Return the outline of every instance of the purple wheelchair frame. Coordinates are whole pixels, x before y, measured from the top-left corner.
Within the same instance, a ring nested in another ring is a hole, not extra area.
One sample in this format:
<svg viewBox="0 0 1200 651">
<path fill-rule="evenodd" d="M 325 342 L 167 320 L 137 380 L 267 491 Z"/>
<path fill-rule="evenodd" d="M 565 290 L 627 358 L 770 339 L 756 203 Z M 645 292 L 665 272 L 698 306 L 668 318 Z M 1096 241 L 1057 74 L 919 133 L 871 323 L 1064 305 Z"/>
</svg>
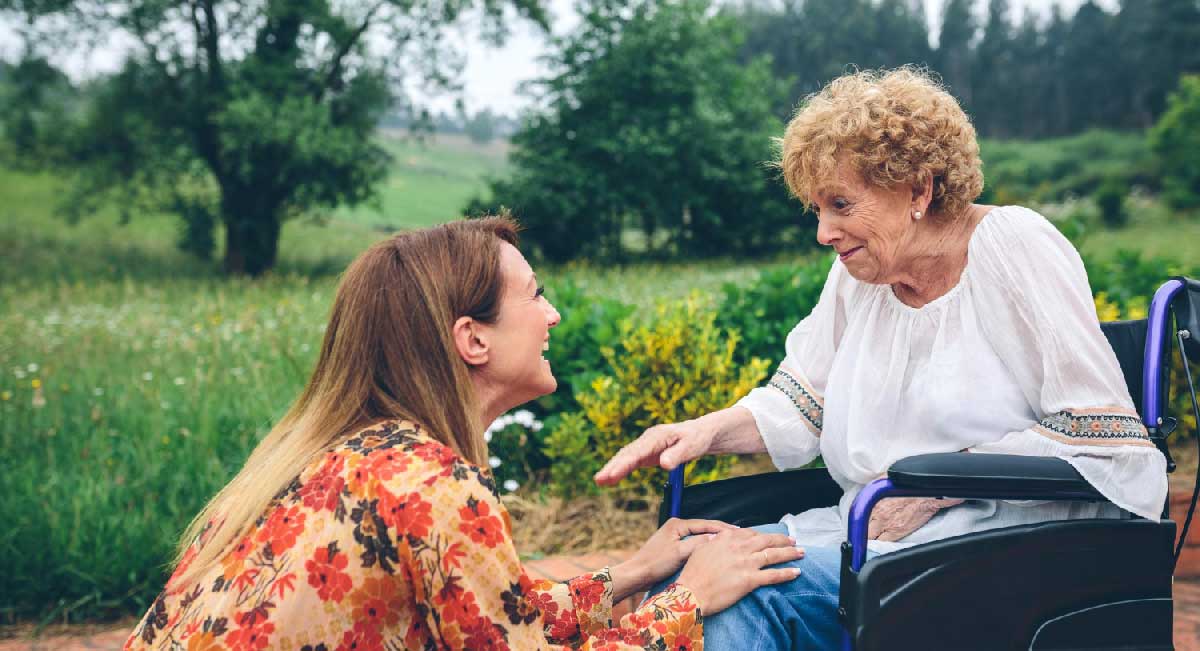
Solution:
<svg viewBox="0 0 1200 651">
<path fill-rule="evenodd" d="M 1181 280 L 1171 278 L 1157 289 L 1152 299 L 1147 319 L 1148 325 L 1143 368 L 1143 382 L 1144 392 L 1142 422 L 1148 428 L 1155 431 L 1162 423 L 1162 361 L 1168 333 L 1170 303 L 1185 286 Z M 849 516 L 847 544 L 851 546 L 851 569 L 856 573 L 861 570 L 866 560 L 869 516 L 876 504 L 883 499 L 901 497 L 947 497 L 971 499 L 986 499 L 994 497 L 985 491 L 958 491 L 953 495 L 932 495 L 926 490 L 905 489 L 895 486 L 890 479 L 882 478 L 867 484 L 854 499 Z M 669 515 L 677 518 L 681 508 L 684 465 L 670 471 L 668 485 Z M 1063 491 L 1054 497 L 1061 499 L 1095 499 L 1094 494 Z M 850 632 L 843 630 L 841 649 L 845 651 L 853 651 L 853 642 Z M 1031 490 L 1030 497 L 1046 498 L 1043 489 L 1035 493 Z M 1008 499 L 1020 499 L 1020 495 L 1008 495 Z"/>
</svg>

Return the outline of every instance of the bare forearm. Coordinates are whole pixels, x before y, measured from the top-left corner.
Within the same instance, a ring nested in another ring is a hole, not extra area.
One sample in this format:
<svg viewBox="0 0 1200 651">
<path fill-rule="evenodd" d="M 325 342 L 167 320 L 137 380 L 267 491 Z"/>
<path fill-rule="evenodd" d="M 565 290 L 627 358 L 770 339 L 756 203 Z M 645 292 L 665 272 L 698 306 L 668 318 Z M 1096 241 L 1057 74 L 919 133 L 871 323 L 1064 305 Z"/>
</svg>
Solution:
<svg viewBox="0 0 1200 651">
<path fill-rule="evenodd" d="M 708 454 L 750 454 L 766 452 L 766 446 L 752 413 L 744 407 L 734 406 L 711 413 L 696 419 L 699 424 L 712 429 L 714 434 Z"/>
</svg>

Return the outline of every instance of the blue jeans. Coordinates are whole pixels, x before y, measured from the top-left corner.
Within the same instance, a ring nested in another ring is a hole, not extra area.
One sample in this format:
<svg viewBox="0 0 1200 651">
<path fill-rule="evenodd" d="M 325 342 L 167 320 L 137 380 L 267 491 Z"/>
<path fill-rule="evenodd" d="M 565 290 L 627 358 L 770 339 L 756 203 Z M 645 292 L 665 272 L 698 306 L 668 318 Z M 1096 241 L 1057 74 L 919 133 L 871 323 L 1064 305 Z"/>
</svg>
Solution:
<svg viewBox="0 0 1200 651">
<path fill-rule="evenodd" d="M 801 575 L 790 582 L 760 587 L 749 594 L 724 611 L 703 618 L 705 648 L 711 651 L 750 649 L 758 651 L 789 650 L 822 651 L 839 648 L 842 630 L 837 617 L 841 554 L 839 549 L 827 547 L 805 547 L 805 558 L 775 566 L 801 568 Z M 783 523 L 753 527 L 757 531 L 768 533 L 788 533 Z M 656 586 L 649 594 L 657 593 L 677 579 L 676 575 Z"/>
</svg>

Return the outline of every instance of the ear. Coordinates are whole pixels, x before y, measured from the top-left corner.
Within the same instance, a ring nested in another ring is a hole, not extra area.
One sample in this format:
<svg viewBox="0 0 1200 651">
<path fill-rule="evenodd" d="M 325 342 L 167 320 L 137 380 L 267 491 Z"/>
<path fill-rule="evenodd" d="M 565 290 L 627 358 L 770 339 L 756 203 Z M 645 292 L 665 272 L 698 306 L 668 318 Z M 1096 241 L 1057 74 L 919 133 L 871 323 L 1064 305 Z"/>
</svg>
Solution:
<svg viewBox="0 0 1200 651">
<path fill-rule="evenodd" d="M 452 335 L 457 353 L 470 366 L 480 366 L 488 362 L 490 355 L 487 335 L 480 323 L 469 317 L 460 317 L 455 322 L 452 328 Z"/>
<path fill-rule="evenodd" d="M 926 212 L 928 211 L 928 207 L 932 201 L 932 187 L 933 179 L 932 175 L 926 175 L 912 190 L 912 202 L 915 210 Z"/>
</svg>

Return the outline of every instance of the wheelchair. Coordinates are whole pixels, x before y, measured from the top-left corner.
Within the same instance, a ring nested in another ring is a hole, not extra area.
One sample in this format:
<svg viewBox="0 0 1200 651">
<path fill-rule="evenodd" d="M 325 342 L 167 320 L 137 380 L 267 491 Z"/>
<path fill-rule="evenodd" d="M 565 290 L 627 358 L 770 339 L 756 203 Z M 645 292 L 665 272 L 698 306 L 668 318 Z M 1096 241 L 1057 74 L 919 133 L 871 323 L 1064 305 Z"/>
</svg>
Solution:
<svg viewBox="0 0 1200 651">
<path fill-rule="evenodd" d="M 1064 460 L 1052 457 L 951 453 L 913 456 L 892 464 L 886 477 L 868 484 L 853 501 L 842 551 L 839 609 L 845 651 L 991 649 L 1046 651 L 1172 649 L 1172 574 L 1196 505 L 1199 481 L 1175 547 L 1176 526 L 1165 504 L 1162 521 L 1153 522 L 1127 514 L 1127 518 L 1045 522 L 962 535 L 866 559 L 868 522 L 873 506 L 889 497 L 936 497 L 978 499 L 1107 501 Z M 1167 414 L 1171 347 L 1174 341 L 1188 374 L 1187 360 L 1200 361 L 1200 281 L 1179 277 L 1168 280 L 1154 293 L 1147 319 L 1100 324 L 1115 353 L 1136 407 L 1154 443 L 1166 457 L 1168 473 L 1176 468 L 1165 443 L 1178 421 Z M 843 493 L 824 468 L 791 470 L 685 486 L 682 465 L 671 471 L 659 512 L 660 524 L 670 517 L 718 519 L 744 527 L 777 522 L 783 515 L 836 504 Z M 1197 398 L 1189 376 L 1193 409 Z"/>
</svg>

